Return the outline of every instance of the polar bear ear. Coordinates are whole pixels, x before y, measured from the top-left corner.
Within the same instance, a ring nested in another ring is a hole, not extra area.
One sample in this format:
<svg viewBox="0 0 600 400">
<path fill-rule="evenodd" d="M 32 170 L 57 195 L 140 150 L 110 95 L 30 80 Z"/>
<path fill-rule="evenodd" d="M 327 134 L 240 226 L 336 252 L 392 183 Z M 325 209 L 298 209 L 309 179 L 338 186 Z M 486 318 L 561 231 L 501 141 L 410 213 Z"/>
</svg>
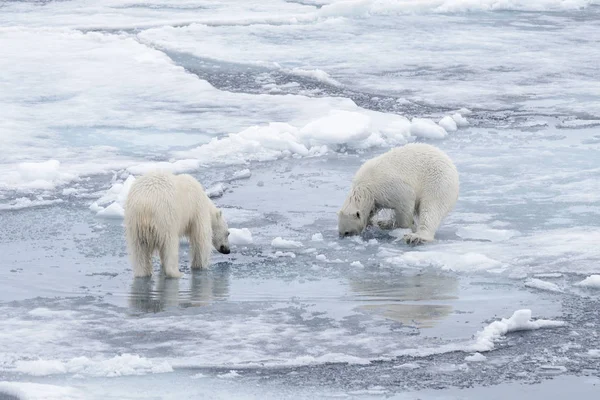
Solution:
<svg viewBox="0 0 600 400">
<path fill-rule="evenodd" d="M 358 210 L 355 215 L 356 217 L 356 218 L 360 219 L 360 213 Z"/>
</svg>

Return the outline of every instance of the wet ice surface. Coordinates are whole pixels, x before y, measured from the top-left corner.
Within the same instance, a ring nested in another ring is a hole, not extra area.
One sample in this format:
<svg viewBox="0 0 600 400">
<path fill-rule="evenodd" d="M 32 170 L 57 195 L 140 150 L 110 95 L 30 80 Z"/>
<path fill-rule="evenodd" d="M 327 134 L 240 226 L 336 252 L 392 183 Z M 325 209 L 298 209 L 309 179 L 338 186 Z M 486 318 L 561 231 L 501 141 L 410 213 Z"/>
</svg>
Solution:
<svg viewBox="0 0 600 400">
<path fill-rule="evenodd" d="M 537 13 L 487 11 L 490 1 L 473 2 L 472 12 L 444 13 L 433 0 L 417 10 L 401 8 L 402 2 L 370 2 L 312 7 L 335 2 L 267 2 L 261 9 L 232 1 L 230 10 L 211 2 L 131 3 L 49 2 L 44 5 L 16 2 L 3 6 L 0 42 L 8 57 L 1 58 L 0 133 L 6 149 L 1 159 L 0 198 L 0 392 L 18 398 L 174 398 L 207 396 L 225 398 L 393 397 L 398 398 L 499 398 L 525 392 L 558 400 L 578 389 L 579 398 L 595 398 L 600 376 L 599 311 L 600 235 L 600 118 L 594 30 L 599 29 L 598 7 L 566 8 L 560 1 L 510 2 L 518 9 L 537 3 Z M 335 218 L 356 169 L 367 159 L 394 145 L 424 139 L 448 152 L 461 172 L 461 194 L 456 208 L 438 232 L 436 242 L 412 249 L 398 240 L 404 232 L 370 229 L 360 238 L 338 239 Z M 156 261 L 153 279 L 133 279 L 126 255 L 121 214 L 127 178 L 157 166 L 193 174 L 204 184 L 237 232 L 231 255 L 215 254 L 209 271 L 189 271 L 188 245 L 182 241 L 180 281 L 162 278 Z M 437 121 L 461 109 L 469 123 L 439 140 L 415 138 L 414 124 L 394 114 Z M 533 323 L 518 312 L 530 308 Z M 448 44 L 436 40 L 435 32 L 448 38 Z"/>
</svg>

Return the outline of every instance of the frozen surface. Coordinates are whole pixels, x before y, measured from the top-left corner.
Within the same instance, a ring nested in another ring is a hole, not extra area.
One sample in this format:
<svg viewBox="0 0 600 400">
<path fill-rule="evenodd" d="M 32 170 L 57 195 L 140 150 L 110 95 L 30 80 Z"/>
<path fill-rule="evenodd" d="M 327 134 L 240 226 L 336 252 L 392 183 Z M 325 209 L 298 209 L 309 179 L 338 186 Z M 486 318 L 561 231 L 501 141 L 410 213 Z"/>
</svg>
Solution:
<svg viewBox="0 0 600 400">
<path fill-rule="evenodd" d="M 600 105 L 599 6 L 596 0 L 422 0 L 201 1 L 10 1 L 0 5 L 0 138 L 3 144 L 0 166 L 0 399 L 200 398 L 241 399 L 383 398 L 408 399 L 498 398 L 596 399 L 600 378 L 599 321 L 600 297 Z M 461 179 L 460 199 L 430 244 L 412 248 L 402 243 L 403 230 L 368 229 L 361 237 L 339 239 L 336 214 L 347 193 L 353 174 L 365 160 L 410 141 L 430 142 L 445 150 L 456 163 Z M 133 279 L 126 252 L 121 218 L 128 191 L 137 176 L 155 168 L 194 175 L 225 214 L 230 227 L 231 255 L 213 254 L 210 270 L 189 271 L 189 244 L 181 241 L 179 281 L 162 277 L 156 259 L 153 279 Z"/>
</svg>

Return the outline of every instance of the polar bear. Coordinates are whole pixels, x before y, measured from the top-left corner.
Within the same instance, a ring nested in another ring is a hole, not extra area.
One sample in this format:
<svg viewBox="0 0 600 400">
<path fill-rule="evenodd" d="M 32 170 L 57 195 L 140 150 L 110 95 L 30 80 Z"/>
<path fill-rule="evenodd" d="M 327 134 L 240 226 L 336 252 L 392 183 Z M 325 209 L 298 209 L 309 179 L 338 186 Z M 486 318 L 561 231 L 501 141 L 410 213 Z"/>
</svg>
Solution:
<svg viewBox="0 0 600 400">
<path fill-rule="evenodd" d="M 134 277 L 152 276 L 152 253 L 158 249 L 163 270 L 168 277 L 177 278 L 181 276 L 178 266 L 179 238 L 185 236 L 189 238 L 190 243 L 192 268 L 205 268 L 209 266 L 210 254 L 213 246 L 222 254 L 230 254 L 228 226 L 222 214 L 205 193 L 200 183 L 189 174 L 175 175 L 169 172 L 155 171 L 138 178 L 132 185 L 125 204 L 125 224 L 127 241 L 134 275 Z"/>
<path fill-rule="evenodd" d="M 390 226 L 380 226 L 386 228 L 409 228 L 413 231 L 403 236 L 406 243 L 414 245 L 433 240 L 436 232 L 442 220 L 453 208 L 458 198 L 459 190 L 459 177 L 456 167 L 448 156 L 436 147 L 422 143 L 413 143 L 396 148 L 365 162 L 357 172 L 353 180 L 351 190 L 338 214 L 338 226 L 340 237 L 360 234 L 370 222 L 372 217 L 381 209 L 394 209 L 394 223 Z"/>
</svg>

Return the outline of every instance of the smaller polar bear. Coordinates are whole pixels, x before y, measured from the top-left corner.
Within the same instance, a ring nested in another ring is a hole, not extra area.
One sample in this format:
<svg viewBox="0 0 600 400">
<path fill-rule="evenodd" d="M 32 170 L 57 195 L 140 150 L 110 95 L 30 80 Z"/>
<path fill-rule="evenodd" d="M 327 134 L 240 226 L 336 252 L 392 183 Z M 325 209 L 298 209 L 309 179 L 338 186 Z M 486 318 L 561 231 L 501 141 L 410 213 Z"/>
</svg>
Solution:
<svg viewBox="0 0 600 400">
<path fill-rule="evenodd" d="M 135 277 L 152 276 L 152 255 L 155 250 L 159 251 L 162 267 L 168 277 L 177 278 L 181 276 L 178 266 L 179 262 L 179 239 L 184 236 L 190 238 L 191 268 L 205 268 L 209 266 L 210 254 L 213 246 L 223 254 L 230 254 L 228 225 L 222 215 L 222 211 L 217 208 L 205 193 L 200 183 L 188 174 L 177 175 L 167 172 L 156 171 L 147 174 L 137 179 L 133 184 L 128 195 L 125 207 L 125 224 L 128 247 Z"/>
<path fill-rule="evenodd" d="M 403 236 L 406 243 L 415 245 L 432 240 L 442 220 L 453 208 L 458 198 L 459 190 L 459 179 L 457 169 L 449 157 L 436 147 L 421 143 L 414 143 L 393 149 L 364 163 L 354 177 L 351 190 L 338 214 L 338 227 L 340 236 L 347 236 L 359 234 L 369 225 L 372 217 L 381 209 L 394 209 L 394 223 L 390 226 L 379 225 L 386 228 L 409 228 L 413 231 Z"/>
</svg>

